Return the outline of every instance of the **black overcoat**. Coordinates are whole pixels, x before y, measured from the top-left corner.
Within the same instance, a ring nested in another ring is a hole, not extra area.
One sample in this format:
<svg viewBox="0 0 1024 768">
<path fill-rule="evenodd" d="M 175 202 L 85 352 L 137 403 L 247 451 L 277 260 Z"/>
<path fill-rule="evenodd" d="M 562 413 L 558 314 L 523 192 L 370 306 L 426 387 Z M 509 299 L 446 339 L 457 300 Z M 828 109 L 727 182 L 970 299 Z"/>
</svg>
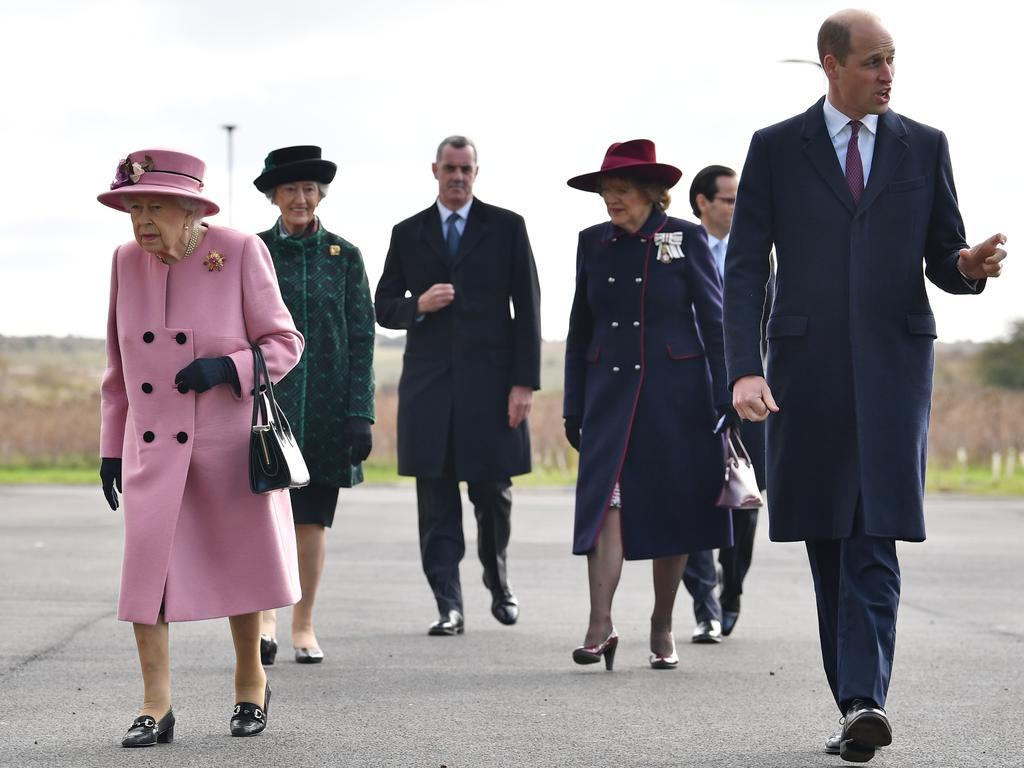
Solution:
<svg viewBox="0 0 1024 768">
<path fill-rule="evenodd" d="M 513 430 L 508 425 L 508 396 L 512 385 L 540 389 L 540 292 L 537 272 L 523 217 L 474 198 L 456 256 L 451 258 L 443 238 L 439 211 L 435 205 L 394 226 L 383 273 L 375 293 L 376 318 L 380 326 L 408 331 L 398 394 L 398 471 L 402 476 L 441 477 L 449 438 L 453 439 L 454 472 L 460 481 L 495 481 L 531 471 L 529 430 L 525 421 Z M 452 283 L 456 294 L 453 303 L 439 311 L 417 316 L 417 298 L 435 283 Z"/>
<path fill-rule="evenodd" d="M 592 550 L 603 525 L 616 480 L 620 481 L 623 548 L 627 560 L 662 557 L 732 545 L 731 515 L 714 504 L 723 484 L 722 440 L 713 434 L 718 409 L 728 405 L 722 333 L 721 282 L 702 227 L 655 211 L 633 236 L 607 222 L 582 231 L 579 238 L 576 288 L 566 345 L 564 416 L 582 423 L 573 553 L 582 555 Z M 653 238 L 657 232 L 682 232 L 682 258 L 659 262 Z"/>
<path fill-rule="evenodd" d="M 778 541 L 842 538 L 850 535 L 859 502 L 866 535 L 909 540 L 924 540 L 923 494 L 936 324 L 925 289 L 924 276 L 944 291 L 956 294 L 981 292 L 984 280 L 973 289 L 957 270 L 958 251 L 966 246 L 945 136 L 939 131 L 888 111 L 880 116 L 870 174 L 859 205 L 855 204 L 828 133 L 820 100 L 805 113 L 754 133 L 742 175 L 726 261 L 725 322 L 729 380 L 763 373 L 759 344 L 759 323 L 772 246 L 776 249 L 775 297 L 766 330 L 768 346 L 766 379 L 781 410 L 767 419 L 767 481 L 771 538 Z"/>
</svg>

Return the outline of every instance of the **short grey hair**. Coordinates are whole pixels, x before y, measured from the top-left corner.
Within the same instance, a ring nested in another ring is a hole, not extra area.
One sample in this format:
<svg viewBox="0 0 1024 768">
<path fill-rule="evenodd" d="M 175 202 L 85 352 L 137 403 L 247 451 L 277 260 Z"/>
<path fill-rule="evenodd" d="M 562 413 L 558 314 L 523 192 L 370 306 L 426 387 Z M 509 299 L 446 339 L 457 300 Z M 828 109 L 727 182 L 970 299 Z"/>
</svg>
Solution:
<svg viewBox="0 0 1024 768">
<path fill-rule="evenodd" d="M 445 146 L 451 146 L 456 149 L 462 149 L 469 146 L 472 149 L 474 158 L 474 164 L 478 166 L 478 154 L 477 149 L 473 141 L 466 136 L 458 135 L 453 135 L 445 138 L 438 146 L 436 154 L 436 162 L 440 162 L 442 153 Z"/>
<path fill-rule="evenodd" d="M 330 183 L 315 182 L 319 190 L 320 195 L 319 199 L 322 201 L 328 194 Z M 269 202 L 274 204 L 274 197 L 278 187 L 276 186 L 266 191 L 265 194 Z M 296 183 L 294 182 L 285 182 L 288 183 Z"/>
<path fill-rule="evenodd" d="M 207 214 L 207 207 L 205 203 L 197 199 L 173 194 L 161 195 L 172 200 L 180 206 L 187 214 L 191 215 L 194 225 L 200 224 Z M 131 202 L 139 197 L 139 195 L 125 194 L 121 196 L 126 208 Z"/>
</svg>

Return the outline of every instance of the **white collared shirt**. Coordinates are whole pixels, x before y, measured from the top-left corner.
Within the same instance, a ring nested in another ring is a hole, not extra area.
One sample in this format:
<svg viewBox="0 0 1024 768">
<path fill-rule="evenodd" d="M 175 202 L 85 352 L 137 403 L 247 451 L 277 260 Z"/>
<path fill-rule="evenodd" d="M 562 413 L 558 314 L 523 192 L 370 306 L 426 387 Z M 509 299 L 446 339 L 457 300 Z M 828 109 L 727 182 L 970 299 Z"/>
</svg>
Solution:
<svg viewBox="0 0 1024 768">
<path fill-rule="evenodd" d="M 833 106 L 826 97 L 823 103 L 823 110 L 826 127 L 837 155 L 841 171 L 845 174 L 847 151 L 852 130 L 849 124 L 851 119 Z M 869 114 L 861 118 L 862 128 L 858 134 L 858 142 L 863 168 L 863 178 L 866 187 L 870 173 L 877 131 L 879 115 Z"/>
<path fill-rule="evenodd" d="M 447 224 L 448 220 L 453 213 L 457 213 L 461 218 L 454 223 L 461 237 L 464 233 L 469 212 L 473 202 L 473 198 L 469 198 L 471 199 L 461 208 L 457 211 L 452 211 L 442 204 L 439 198 L 436 203 L 441 219 L 443 236 L 447 241 Z"/>
<path fill-rule="evenodd" d="M 729 233 L 723 238 L 719 239 L 705 229 L 710 249 L 715 259 L 717 268 L 720 276 L 724 278 L 724 273 L 725 259 L 728 245 Z"/>
</svg>

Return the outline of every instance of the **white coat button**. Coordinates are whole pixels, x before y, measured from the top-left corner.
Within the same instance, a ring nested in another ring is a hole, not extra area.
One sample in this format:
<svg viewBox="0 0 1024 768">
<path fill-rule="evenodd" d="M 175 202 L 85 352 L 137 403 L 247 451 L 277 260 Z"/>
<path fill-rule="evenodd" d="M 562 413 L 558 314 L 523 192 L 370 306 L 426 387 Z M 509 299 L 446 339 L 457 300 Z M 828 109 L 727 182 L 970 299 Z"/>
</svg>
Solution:
<svg viewBox="0 0 1024 768">
<path fill-rule="evenodd" d="M 646 238 L 641 238 L 640 241 L 641 243 L 645 243 L 647 242 Z"/>
<path fill-rule="evenodd" d="M 614 373 L 618 373 L 620 370 L 621 369 L 617 366 L 613 366 L 612 368 L 612 372 Z"/>
<path fill-rule="evenodd" d="M 633 324 L 634 327 L 638 327 L 640 326 L 640 322 L 638 321 L 634 321 Z"/>
<path fill-rule="evenodd" d="M 641 365 L 639 364 L 637 364 L 634 366 L 634 370 L 638 371 L 641 370 Z"/>
<path fill-rule="evenodd" d="M 608 279 L 608 283 L 610 284 L 615 283 L 615 278 L 613 277 L 609 277 Z"/>
<path fill-rule="evenodd" d="M 618 321 L 612 321 L 611 323 L 611 327 L 614 328 L 620 327 Z"/>
<path fill-rule="evenodd" d="M 642 283 L 642 277 L 637 277 L 636 276 L 635 281 L 637 284 Z"/>
</svg>

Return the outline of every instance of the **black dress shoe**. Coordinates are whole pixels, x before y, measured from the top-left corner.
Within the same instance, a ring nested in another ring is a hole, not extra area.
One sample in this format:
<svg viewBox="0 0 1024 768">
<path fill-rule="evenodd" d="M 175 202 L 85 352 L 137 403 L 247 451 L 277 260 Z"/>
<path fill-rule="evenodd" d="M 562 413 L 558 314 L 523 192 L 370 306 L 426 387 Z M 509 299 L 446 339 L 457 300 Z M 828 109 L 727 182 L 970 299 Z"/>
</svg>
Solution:
<svg viewBox="0 0 1024 768">
<path fill-rule="evenodd" d="M 723 636 L 727 636 L 731 635 L 739 616 L 739 611 L 729 611 L 723 610 L 721 628 L 721 633 Z"/>
<path fill-rule="evenodd" d="M 175 718 L 170 708 L 167 713 L 158 721 L 149 716 L 141 716 L 135 719 L 121 742 L 122 747 L 144 747 L 173 741 Z"/>
<path fill-rule="evenodd" d="M 276 639 L 268 635 L 261 634 L 260 639 L 260 650 L 261 662 L 263 666 L 270 666 L 274 664 L 278 647 Z"/>
<path fill-rule="evenodd" d="M 511 591 L 507 589 L 505 590 L 492 592 L 492 600 L 491 611 L 494 618 L 504 625 L 513 625 L 517 622 L 519 615 L 519 604 L 517 599 Z"/>
<path fill-rule="evenodd" d="M 452 636 L 464 633 L 464 619 L 462 613 L 458 610 L 453 609 L 445 613 L 440 614 L 438 620 L 431 624 L 428 630 L 428 635 L 435 636 Z"/>
<path fill-rule="evenodd" d="M 295 662 L 302 664 L 317 664 L 322 662 L 324 658 L 324 654 L 322 650 L 318 648 L 307 648 L 304 647 L 295 649 Z"/>
<path fill-rule="evenodd" d="M 721 622 L 712 619 L 698 622 L 696 627 L 692 634 L 691 639 L 693 643 L 704 644 L 709 644 L 720 643 L 722 640 L 722 633 Z"/>
<path fill-rule="evenodd" d="M 871 701 L 858 699 L 853 701 L 847 711 L 841 736 L 840 750 L 839 754 L 842 759 L 851 762 L 866 762 L 872 759 L 877 748 L 890 745 L 892 741 L 892 729 L 885 712 Z"/>
<path fill-rule="evenodd" d="M 265 729 L 268 719 L 271 690 L 268 681 L 266 685 L 264 701 L 262 706 L 247 702 L 240 702 L 235 705 L 230 723 L 230 731 L 232 736 L 244 737 L 259 734 Z"/>
</svg>

